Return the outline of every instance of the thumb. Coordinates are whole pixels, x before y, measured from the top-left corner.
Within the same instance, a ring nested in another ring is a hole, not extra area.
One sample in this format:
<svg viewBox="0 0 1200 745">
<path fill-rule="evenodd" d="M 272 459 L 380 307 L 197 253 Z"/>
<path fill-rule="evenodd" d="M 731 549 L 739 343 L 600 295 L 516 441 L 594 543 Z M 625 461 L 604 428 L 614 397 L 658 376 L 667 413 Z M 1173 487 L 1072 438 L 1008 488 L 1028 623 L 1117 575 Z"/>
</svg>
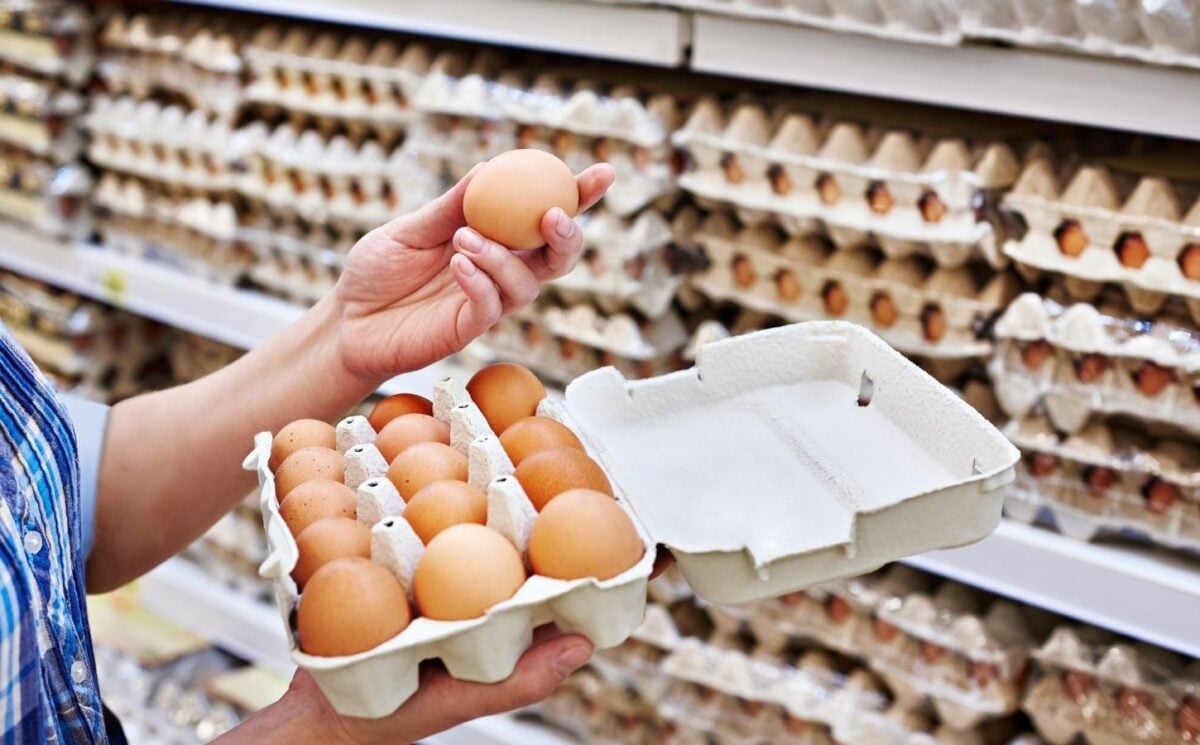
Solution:
<svg viewBox="0 0 1200 745">
<path fill-rule="evenodd" d="M 429 248 L 443 244 L 451 239 L 456 231 L 465 225 L 463 203 L 466 190 L 471 178 L 484 163 L 478 163 L 452 187 L 443 194 L 414 212 L 394 218 L 383 226 L 382 231 L 390 240 L 415 248 Z"/>
</svg>

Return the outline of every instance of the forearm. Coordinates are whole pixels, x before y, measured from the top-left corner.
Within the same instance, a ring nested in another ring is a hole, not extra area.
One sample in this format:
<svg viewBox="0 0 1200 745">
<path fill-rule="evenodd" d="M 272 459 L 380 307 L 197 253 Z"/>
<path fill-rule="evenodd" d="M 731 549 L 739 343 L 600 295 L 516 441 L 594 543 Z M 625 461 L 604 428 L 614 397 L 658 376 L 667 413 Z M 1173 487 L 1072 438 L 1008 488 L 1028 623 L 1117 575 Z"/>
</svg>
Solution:
<svg viewBox="0 0 1200 745">
<path fill-rule="evenodd" d="M 291 327 L 227 367 L 187 385 L 139 396 L 118 404 L 111 412 L 100 475 L 94 545 L 88 561 L 88 587 L 93 592 L 111 589 L 133 579 L 182 549 L 207 529 L 253 488 L 254 477 L 240 468 L 257 431 L 276 430 L 293 419 L 309 417 L 332 421 L 368 394 L 377 384 L 346 372 L 338 352 L 336 308 L 329 295 Z"/>
</svg>

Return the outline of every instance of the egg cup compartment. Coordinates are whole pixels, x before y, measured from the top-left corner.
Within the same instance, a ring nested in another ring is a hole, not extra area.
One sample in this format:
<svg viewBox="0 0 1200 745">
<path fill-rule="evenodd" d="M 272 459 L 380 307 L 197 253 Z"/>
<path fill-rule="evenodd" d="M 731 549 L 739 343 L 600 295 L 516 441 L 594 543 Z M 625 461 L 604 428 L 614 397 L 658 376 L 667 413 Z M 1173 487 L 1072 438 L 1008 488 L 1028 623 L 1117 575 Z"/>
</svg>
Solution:
<svg viewBox="0 0 1200 745">
<path fill-rule="evenodd" d="M 247 225 L 238 231 L 245 244 L 254 253 L 254 261 L 247 274 L 253 282 L 289 300 L 306 305 L 314 304 L 334 287 L 343 267 L 345 257 L 358 235 L 358 231 L 347 228 L 338 232 L 339 225 L 328 223 L 308 223 L 288 217 L 278 219 L 257 210 L 246 217 Z M 317 245 L 312 239 L 326 241 L 333 245 Z M 342 234 L 334 238 L 335 232 Z"/>
<path fill-rule="evenodd" d="M 1194 433 L 1200 431 L 1200 333 L 1164 322 L 1149 322 L 1106 315 L 1091 304 L 1078 304 L 1067 308 L 1028 293 L 1014 301 L 995 324 L 997 352 L 989 366 L 1000 406 L 1013 418 L 1023 418 L 1043 408 L 1057 428 L 1072 434 L 1083 429 L 1095 414 L 1126 414 L 1175 426 Z"/>
<path fill-rule="evenodd" d="M 1137 431 L 1097 421 L 1075 434 L 1062 437 L 1045 418 L 1033 417 L 1011 423 L 1004 432 L 1024 451 L 1015 485 L 1006 498 L 1006 510 L 1013 518 L 1031 523 L 1046 509 L 1061 532 L 1081 540 L 1090 540 L 1100 533 L 1131 533 L 1146 536 L 1160 545 L 1200 551 L 1200 450 L 1186 438 L 1152 437 Z"/>
<path fill-rule="evenodd" d="M 1064 745 L 1080 736 L 1092 745 L 1183 745 L 1194 741 L 1200 729 L 1196 724 L 1200 709 L 1200 670 L 1194 662 L 1186 668 L 1181 659 L 1163 650 L 1139 644 L 1127 644 L 1098 629 L 1061 626 L 1037 652 L 1043 675 L 1027 691 L 1023 705 L 1041 734 L 1051 745 Z"/>
<path fill-rule="evenodd" d="M 82 86 L 90 75 L 94 60 L 91 13 L 87 5 L 65 2 L 45 3 L 17 3 L 9 6 L 0 22 L 0 60 L 43 76 L 61 78 L 73 86 Z"/>
<path fill-rule="evenodd" d="M 990 354 L 992 343 L 981 335 L 981 330 L 1016 292 L 1009 274 L 998 274 L 983 282 L 968 267 L 934 268 L 915 258 L 879 260 L 865 249 L 828 251 L 817 239 L 783 239 L 770 228 L 745 228 L 739 231 L 720 218 L 714 218 L 696 235 L 710 259 L 708 269 L 692 276 L 691 283 L 709 297 L 731 301 L 760 312 L 780 316 L 792 322 L 840 318 L 867 326 L 902 352 L 929 358 L 971 358 Z M 887 303 L 887 314 L 877 305 Z"/>
</svg>

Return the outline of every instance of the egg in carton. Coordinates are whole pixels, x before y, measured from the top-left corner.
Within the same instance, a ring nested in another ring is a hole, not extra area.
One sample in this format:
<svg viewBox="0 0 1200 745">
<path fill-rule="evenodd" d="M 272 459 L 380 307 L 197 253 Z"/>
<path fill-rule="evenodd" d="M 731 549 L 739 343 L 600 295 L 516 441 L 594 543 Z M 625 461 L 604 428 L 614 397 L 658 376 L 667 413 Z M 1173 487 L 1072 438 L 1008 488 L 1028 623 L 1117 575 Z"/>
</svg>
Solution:
<svg viewBox="0 0 1200 745">
<path fill-rule="evenodd" d="M 83 143 L 79 133 L 73 124 L 74 116 L 83 108 L 83 101 L 78 94 L 52 81 L 44 81 L 18 74 L 0 74 L 0 140 L 59 163 L 73 160 L 80 153 Z"/>
<path fill-rule="evenodd" d="M 1048 509 L 1060 531 L 1077 539 L 1089 540 L 1101 532 L 1120 531 L 1144 534 L 1159 544 L 1181 548 L 1200 548 L 1200 480 L 1196 476 L 1200 461 L 1200 451 L 1186 438 L 1157 437 L 1097 420 L 1077 433 L 1064 437 L 1043 417 L 1032 417 L 1010 423 L 1005 432 L 1025 453 L 1019 468 L 1016 485 L 1007 498 L 1006 510 L 1013 518 L 1027 522 L 1036 519 L 1043 508 Z"/>
<path fill-rule="evenodd" d="M 0 146 L 0 217 L 27 225 L 41 233 L 59 238 L 82 239 L 92 231 L 92 213 L 85 198 L 92 188 L 92 177 L 84 168 L 74 163 L 56 166 L 21 151 Z"/>
<path fill-rule="evenodd" d="M 1044 675 L 1027 691 L 1024 707 L 1045 739 L 1055 745 L 1069 741 L 1080 735 L 1095 745 L 1116 745 L 1120 743 L 1149 743 L 1167 745 L 1181 745 L 1194 739 L 1196 699 L 1188 692 L 1194 692 L 1197 678 L 1194 664 L 1189 670 L 1172 654 L 1150 646 L 1120 643 L 1109 634 L 1093 629 L 1062 626 L 1057 629 L 1037 653 Z"/>
<path fill-rule="evenodd" d="M 1020 216 L 1027 227 L 1025 235 L 1005 242 L 1004 253 L 1030 271 L 1065 275 L 1065 287 L 1077 300 L 1093 300 L 1107 282 L 1120 283 L 1135 311 L 1144 314 L 1157 312 L 1170 296 L 1184 298 L 1194 321 L 1200 323 L 1200 192 L 1194 180 L 1170 180 L 1150 175 L 1129 175 L 1098 165 L 1082 165 L 1073 172 L 1062 189 L 1051 162 L 1039 159 L 1028 164 L 1011 192 L 1004 199 L 1003 208 Z"/>
<path fill-rule="evenodd" d="M 87 5 L 74 3 L 15 3 L 9 5 L 0 21 L 0 60 L 46 77 L 60 77 L 73 87 L 80 87 L 88 80 L 94 61 L 94 50 L 92 40 L 93 15 Z"/>
<path fill-rule="evenodd" d="M 1200 67 L 1200 33 L 1197 29 L 1197 12 L 1193 4 L 1183 1 L 1144 3 L 1121 0 L 1105 3 L 1095 3 L 1082 0 L 1055 0 L 1051 3 L 1032 0 L 1009 0 L 999 3 L 982 0 L 970 0 L 963 4 L 961 22 L 963 32 L 969 36 L 995 39 L 1026 46 L 1045 46 L 1104 56 L 1127 58 L 1156 64 Z"/>
<path fill-rule="evenodd" d="M 680 185 L 711 203 L 732 202 L 750 226 L 774 217 L 792 235 L 803 235 L 823 225 L 835 242 L 843 246 L 860 245 L 873 236 L 888 256 L 901 258 L 922 253 L 944 266 L 955 267 L 981 256 L 997 267 L 1006 263 L 997 245 L 996 229 L 980 207 L 1016 180 L 1020 162 L 1009 146 L 1000 141 L 970 144 L 962 139 L 915 137 L 906 130 L 863 129 L 853 122 L 822 122 L 802 113 L 770 113 L 754 103 L 738 106 L 726 124 L 722 110 L 708 101 L 697 106 L 685 126 L 674 135 L 675 143 L 690 150 L 697 168 L 679 177 Z"/>
<path fill-rule="evenodd" d="M 880 260 L 866 249 L 831 251 L 815 237 L 785 239 L 769 226 L 738 229 L 719 214 L 708 220 L 698 236 L 710 260 L 709 268 L 692 276 L 691 283 L 714 299 L 732 300 L 744 306 L 795 321 L 835 317 L 865 324 L 902 352 L 930 358 L 969 358 L 989 354 L 992 343 L 979 335 L 982 329 L 1016 292 L 1011 276 L 1001 273 L 984 280 L 968 268 L 935 267 L 916 258 Z"/>
</svg>

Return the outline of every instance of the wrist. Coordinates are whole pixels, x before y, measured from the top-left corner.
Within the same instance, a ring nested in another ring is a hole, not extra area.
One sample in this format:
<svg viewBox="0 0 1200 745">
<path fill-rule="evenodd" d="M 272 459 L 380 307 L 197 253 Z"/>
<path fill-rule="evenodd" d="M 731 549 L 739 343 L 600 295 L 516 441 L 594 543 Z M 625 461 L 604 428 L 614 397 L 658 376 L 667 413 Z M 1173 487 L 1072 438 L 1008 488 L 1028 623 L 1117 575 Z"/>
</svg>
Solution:
<svg viewBox="0 0 1200 745">
<path fill-rule="evenodd" d="M 375 391 L 389 376 L 361 369 L 351 364 L 345 345 L 345 327 L 347 322 L 336 288 L 324 296 L 304 315 L 306 330 L 317 367 L 316 372 L 320 379 L 331 382 L 341 390 L 352 392 L 355 400 L 361 400 Z"/>
</svg>

